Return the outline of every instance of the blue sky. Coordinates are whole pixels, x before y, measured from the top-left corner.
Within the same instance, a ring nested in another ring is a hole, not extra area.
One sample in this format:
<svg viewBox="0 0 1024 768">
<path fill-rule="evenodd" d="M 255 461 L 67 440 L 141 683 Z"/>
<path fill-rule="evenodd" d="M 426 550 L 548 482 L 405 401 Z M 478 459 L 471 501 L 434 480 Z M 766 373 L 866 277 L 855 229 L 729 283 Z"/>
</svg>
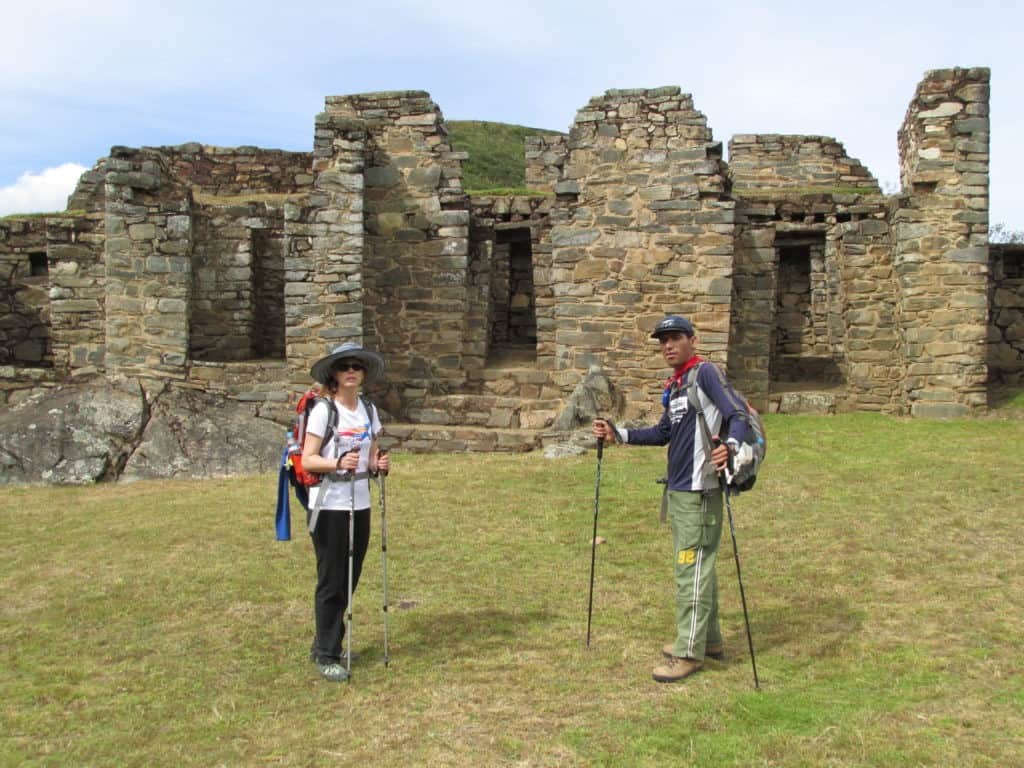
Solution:
<svg viewBox="0 0 1024 768">
<path fill-rule="evenodd" d="M 3 10 L 0 73 L 0 214 L 62 209 L 79 173 L 116 145 L 147 146 L 187 143 L 311 150 L 314 117 L 327 95 L 383 90 L 426 89 L 450 119 L 492 120 L 566 131 L 579 108 L 606 89 L 678 85 L 691 94 L 720 141 L 739 133 L 800 133 L 834 136 L 890 190 L 898 186 L 897 132 L 916 86 L 927 69 L 982 65 L 992 68 L 991 221 L 1024 230 L 1024 197 L 1013 179 L 1024 177 L 1024 52 L 1024 5 L 1003 0 L 822 3 L 659 0 L 636 2 L 517 0 L 513 3 L 393 0 L 350 2 L 178 0 L 174 2 L 38 0 Z"/>
</svg>

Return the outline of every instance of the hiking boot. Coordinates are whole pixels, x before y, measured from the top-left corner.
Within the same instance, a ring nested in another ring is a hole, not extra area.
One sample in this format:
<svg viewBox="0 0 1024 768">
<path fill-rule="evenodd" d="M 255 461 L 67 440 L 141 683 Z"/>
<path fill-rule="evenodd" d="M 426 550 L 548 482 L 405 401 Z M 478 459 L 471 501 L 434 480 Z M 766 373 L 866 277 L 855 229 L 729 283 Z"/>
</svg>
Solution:
<svg viewBox="0 0 1024 768">
<path fill-rule="evenodd" d="M 653 679 L 658 682 L 675 682 L 680 681 L 693 674 L 702 668 L 703 663 L 694 659 L 672 656 L 661 665 L 653 669 Z"/>
<path fill-rule="evenodd" d="M 718 644 L 707 644 L 705 652 L 705 656 L 713 659 L 720 660 L 724 657 L 724 646 L 720 643 Z M 670 658 L 674 656 L 674 644 L 670 643 L 663 646 L 662 653 L 666 658 Z"/>
<path fill-rule="evenodd" d="M 324 679 L 334 682 L 340 682 L 348 679 L 348 673 L 345 667 L 341 664 L 336 662 L 328 663 L 322 663 L 318 662 L 317 667 L 320 674 Z"/>
</svg>

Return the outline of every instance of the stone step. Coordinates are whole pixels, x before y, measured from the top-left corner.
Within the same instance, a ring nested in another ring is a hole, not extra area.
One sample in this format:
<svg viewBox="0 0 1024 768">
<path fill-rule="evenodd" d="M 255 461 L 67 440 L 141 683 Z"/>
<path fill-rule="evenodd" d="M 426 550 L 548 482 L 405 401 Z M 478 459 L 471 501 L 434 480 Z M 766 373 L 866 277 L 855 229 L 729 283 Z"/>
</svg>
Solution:
<svg viewBox="0 0 1024 768">
<path fill-rule="evenodd" d="M 414 453 L 457 452 L 504 452 L 513 453 L 530 451 L 541 446 L 541 429 L 503 429 L 475 426 L 456 426 L 402 423 L 390 423 L 385 426 L 384 434 L 380 441 L 382 446 L 391 449 Z"/>
<path fill-rule="evenodd" d="M 434 395 L 407 409 L 407 415 L 410 422 L 423 425 L 476 426 L 504 429 L 518 428 L 539 429 L 549 426 L 554 420 L 562 407 L 562 401 L 558 399 L 543 400 L 517 397 L 507 397 L 489 393 L 475 394 Z"/>
<path fill-rule="evenodd" d="M 524 398 L 536 398 L 547 399 L 560 396 L 559 389 L 550 383 L 550 372 L 530 367 L 506 367 L 504 368 L 485 368 L 474 372 L 469 383 L 483 392 L 504 396 L 516 396 Z"/>
<path fill-rule="evenodd" d="M 768 397 L 768 413 L 832 415 L 836 413 L 837 399 L 841 399 L 843 392 L 839 390 L 799 390 L 801 391 L 773 392 Z"/>
</svg>

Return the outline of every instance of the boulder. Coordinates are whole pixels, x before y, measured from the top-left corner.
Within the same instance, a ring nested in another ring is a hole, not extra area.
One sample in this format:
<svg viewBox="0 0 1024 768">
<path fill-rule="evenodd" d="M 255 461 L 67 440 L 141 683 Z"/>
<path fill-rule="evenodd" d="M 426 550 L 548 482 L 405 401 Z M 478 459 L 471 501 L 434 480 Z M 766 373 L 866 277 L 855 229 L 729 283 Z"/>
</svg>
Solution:
<svg viewBox="0 0 1024 768">
<path fill-rule="evenodd" d="M 200 478 L 266 472 L 277 467 L 284 438 L 280 424 L 255 416 L 255 404 L 235 401 L 220 396 L 147 382 L 148 391 L 139 381 L 95 378 L 37 392 L 0 415 L 0 483 L 34 483 L 81 484 L 104 481 L 178 477 Z"/>
</svg>

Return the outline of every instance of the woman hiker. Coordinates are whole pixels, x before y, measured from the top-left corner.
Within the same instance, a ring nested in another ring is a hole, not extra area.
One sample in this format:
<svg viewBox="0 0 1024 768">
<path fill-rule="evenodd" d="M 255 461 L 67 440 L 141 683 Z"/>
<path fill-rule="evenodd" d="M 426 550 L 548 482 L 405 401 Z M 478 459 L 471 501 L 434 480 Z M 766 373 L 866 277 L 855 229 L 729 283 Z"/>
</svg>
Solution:
<svg viewBox="0 0 1024 768">
<path fill-rule="evenodd" d="M 310 509 L 321 508 L 311 535 L 316 556 L 317 580 L 315 595 L 315 635 L 310 655 L 324 679 L 340 682 L 348 677 L 342 649 L 349 595 L 348 573 L 349 519 L 354 494 L 354 543 L 351 592 L 355 591 L 368 545 L 370 533 L 369 474 L 390 471 L 390 457 L 378 449 L 377 439 L 382 430 L 376 408 L 360 397 L 361 387 L 381 377 L 385 362 L 380 355 L 350 342 L 339 346 L 311 367 L 311 377 L 323 387 L 324 397 L 311 410 L 302 452 L 303 467 L 310 472 L 325 473 L 325 481 L 310 489 Z M 329 407 L 337 412 L 333 434 L 326 434 L 329 422 Z"/>
</svg>

